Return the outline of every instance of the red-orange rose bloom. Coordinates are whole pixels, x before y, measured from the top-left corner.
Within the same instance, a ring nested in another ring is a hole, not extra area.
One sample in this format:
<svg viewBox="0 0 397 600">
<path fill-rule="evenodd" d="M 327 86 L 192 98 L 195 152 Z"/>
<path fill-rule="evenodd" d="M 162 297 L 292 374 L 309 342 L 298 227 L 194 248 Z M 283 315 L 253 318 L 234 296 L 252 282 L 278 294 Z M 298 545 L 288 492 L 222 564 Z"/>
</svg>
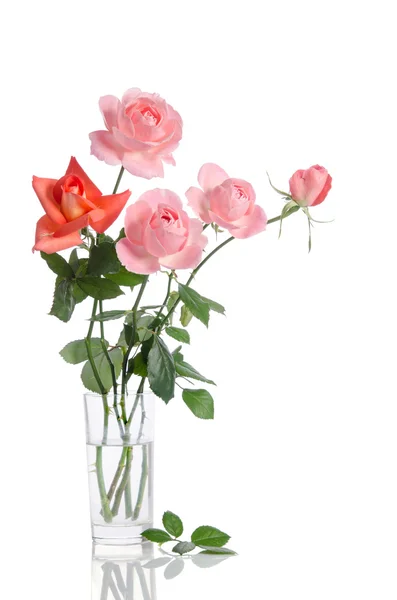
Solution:
<svg viewBox="0 0 397 600">
<path fill-rule="evenodd" d="M 130 190 L 122 193 L 103 196 L 78 163 L 76 159 L 72 157 L 65 175 L 60 180 L 35 177 L 33 177 L 33 187 L 46 213 L 37 223 L 34 249 L 50 254 L 81 244 L 80 230 L 89 225 L 98 233 L 103 233 L 117 218 L 131 195 Z"/>
</svg>

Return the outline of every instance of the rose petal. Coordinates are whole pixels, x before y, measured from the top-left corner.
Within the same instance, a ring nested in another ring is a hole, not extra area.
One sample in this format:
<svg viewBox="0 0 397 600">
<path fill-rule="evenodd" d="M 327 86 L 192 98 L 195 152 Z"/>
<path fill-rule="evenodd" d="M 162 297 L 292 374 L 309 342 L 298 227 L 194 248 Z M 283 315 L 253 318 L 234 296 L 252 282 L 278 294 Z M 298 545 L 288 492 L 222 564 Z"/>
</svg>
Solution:
<svg viewBox="0 0 397 600">
<path fill-rule="evenodd" d="M 130 152 L 124 154 L 122 161 L 124 168 L 132 174 L 136 176 L 148 179 L 155 177 L 164 177 L 164 169 L 160 158 L 159 158 L 154 155 L 146 155 L 139 153 L 128 153 Z"/>
<path fill-rule="evenodd" d="M 131 242 L 139 245 L 143 245 L 143 233 L 152 215 L 152 210 L 147 203 L 142 201 L 140 199 L 127 208 L 125 219 L 125 232 L 127 237 Z"/>
<path fill-rule="evenodd" d="M 186 245 L 184 249 L 177 253 L 173 255 L 166 256 L 160 259 L 159 261 L 161 265 L 167 268 L 174 269 L 184 269 L 195 268 L 200 263 L 202 255 L 202 248 L 198 245 L 189 245 L 191 246 Z"/>
<path fill-rule="evenodd" d="M 77 232 L 85 227 L 87 227 L 89 223 L 89 212 L 83 215 L 72 221 L 60 226 L 54 234 L 56 238 L 62 237 L 70 234 L 74 232 Z"/>
<path fill-rule="evenodd" d="M 156 234 L 156 231 L 149 226 L 147 226 L 143 233 L 143 245 L 150 254 L 159 257 L 166 256 L 168 253 L 159 240 Z"/>
<path fill-rule="evenodd" d="M 147 151 L 151 148 L 147 143 L 137 140 L 126 135 L 118 129 L 115 126 L 112 131 L 114 137 L 117 143 L 127 151 L 138 152 L 142 152 Z"/>
<path fill-rule="evenodd" d="M 33 250 L 42 251 L 50 254 L 64 250 L 75 246 L 79 246 L 82 242 L 80 235 L 76 232 L 66 236 L 58 238 L 55 238 L 53 234 L 59 228 L 59 224 L 54 223 L 46 214 L 37 221 L 35 244 Z"/>
<path fill-rule="evenodd" d="M 208 238 L 203 234 L 203 225 L 199 219 L 190 219 L 189 230 L 189 235 L 187 243 L 189 245 L 193 244 L 198 245 L 203 249 L 205 248 L 208 242 Z"/>
<path fill-rule="evenodd" d="M 198 216 L 206 223 L 211 223 L 211 218 L 208 213 L 209 203 L 208 197 L 203 191 L 196 187 L 190 187 L 185 194 L 189 205 L 195 213 Z"/>
<path fill-rule="evenodd" d="M 200 185 L 205 192 L 209 191 L 217 186 L 222 184 L 226 179 L 229 179 L 229 177 L 225 171 L 215 163 L 205 163 L 201 168 L 198 174 L 198 181 Z"/>
<path fill-rule="evenodd" d="M 33 175 L 32 185 L 35 192 L 46 213 L 51 220 L 56 223 L 61 224 L 65 223 L 66 221 L 60 210 L 60 206 L 54 201 L 53 192 L 57 180 L 53 179 L 40 178 Z"/>
<path fill-rule="evenodd" d="M 138 88 L 129 88 L 124 94 L 122 98 L 122 103 L 125 107 L 126 106 L 131 103 L 136 101 L 138 97 L 142 94 L 141 90 Z"/>
<path fill-rule="evenodd" d="M 136 245 L 130 242 L 127 238 L 122 238 L 116 245 L 116 251 L 120 261 L 129 271 L 140 274 L 150 274 L 160 270 L 160 265 L 158 259 L 152 256 L 141 246 Z"/>
<path fill-rule="evenodd" d="M 98 198 L 96 202 L 97 208 L 103 210 L 103 215 L 99 219 L 94 216 L 94 211 L 90 212 L 90 222 L 94 230 L 98 233 L 103 233 L 111 226 L 121 213 L 132 193 L 128 190 L 119 194 L 114 194 Z M 95 213 L 97 216 L 100 213 Z"/>
<path fill-rule="evenodd" d="M 226 221 L 226 222 L 230 222 L 231 220 L 229 216 L 232 207 L 231 204 L 231 195 L 232 187 L 226 188 L 222 185 L 219 185 L 212 189 L 208 194 L 209 197 L 210 211 Z"/>
<path fill-rule="evenodd" d="M 256 205 L 253 211 L 250 215 L 243 217 L 232 224 L 233 228 L 229 229 L 230 233 L 236 238 L 241 239 L 245 239 L 266 230 L 267 221 L 267 217 L 264 211 L 260 206 Z"/>
<path fill-rule="evenodd" d="M 118 126 L 118 115 L 119 109 L 121 104 L 118 98 L 112 95 L 107 95 L 100 98 L 99 102 L 99 106 L 104 119 L 105 125 L 109 131 L 112 131 L 112 128 Z"/>
<path fill-rule="evenodd" d="M 140 201 L 145 201 L 155 212 L 158 208 L 159 204 L 163 204 L 171 207 L 178 211 L 182 211 L 183 207 L 182 202 L 178 195 L 170 190 L 166 189 L 161 189 L 157 188 L 143 193 L 139 198 Z"/>
<path fill-rule="evenodd" d="M 64 193 L 63 191 L 61 205 L 63 215 L 65 216 L 67 221 L 71 221 L 77 218 L 86 213 L 91 209 L 86 202 L 84 198 L 76 194 L 70 192 Z"/>
<path fill-rule="evenodd" d="M 102 195 L 101 191 L 98 189 L 82 168 L 74 157 L 71 157 L 69 165 L 65 175 L 74 175 L 78 177 L 83 183 L 87 198 L 92 199 Z"/>
<path fill-rule="evenodd" d="M 110 165 L 118 165 L 121 163 L 123 155 L 123 150 L 116 142 L 112 133 L 103 130 L 101 131 L 95 131 L 89 134 L 89 137 L 91 141 L 91 154 L 95 156 L 99 159 Z"/>
</svg>

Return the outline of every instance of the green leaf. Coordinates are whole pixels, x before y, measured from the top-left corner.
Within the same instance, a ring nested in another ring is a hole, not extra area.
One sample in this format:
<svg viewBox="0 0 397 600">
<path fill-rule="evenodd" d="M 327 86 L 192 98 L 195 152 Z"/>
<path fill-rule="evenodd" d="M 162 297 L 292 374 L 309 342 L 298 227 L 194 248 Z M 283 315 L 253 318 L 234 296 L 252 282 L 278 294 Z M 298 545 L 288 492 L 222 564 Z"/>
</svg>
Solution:
<svg viewBox="0 0 397 600">
<path fill-rule="evenodd" d="M 117 284 L 112 281 L 106 279 L 87 276 L 77 280 L 77 282 L 80 288 L 88 295 L 98 300 L 103 300 L 115 298 L 123 294 L 122 290 L 121 290 Z"/>
<path fill-rule="evenodd" d="M 97 239 L 99 244 L 105 243 L 109 243 L 114 244 L 114 239 L 113 241 L 112 237 L 102 233 L 97 235 Z"/>
<path fill-rule="evenodd" d="M 122 228 L 119 233 L 119 235 L 117 239 L 115 240 L 115 244 L 116 243 L 120 240 L 126 237 L 125 230 L 126 229 Z"/>
<path fill-rule="evenodd" d="M 40 252 L 41 256 L 46 262 L 49 268 L 55 273 L 65 278 L 71 278 L 74 276 L 74 272 L 72 268 L 64 258 L 58 254 L 55 253 L 51 254 L 47 254 L 43 252 Z"/>
<path fill-rule="evenodd" d="M 90 320 L 95 321 L 103 322 L 106 321 L 115 320 L 126 316 L 127 311 L 117 310 L 112 310 L 110 311 L 105 311 L 96 315 L 95 317 Z"/>
<path fill-rule="evenodd" d="M 124 338 L 127 346 L 129 346 L 132 340 L 134 331 L 132 326 L 125 323 L 123 329 L 124 327 Z"/>
<path fill-rule="evenodd" d="M 140 352 L 134 357 L 133 362 L 133 372 L 134 374 L 139 376 L 140 377 L 147 377 L 148 373 L 147 369 L 147 365 L 145 361 L 141 352 Z"/>
<path fill-rule="evenodd" d="M 173 290 L 170 294 L 167 304 L 167 308 L 169 312 L 170 311 L 178 300 L 179 296 L 178 292 L 174 291 Z"/>
<path fill-rule="evenodd" d="M 152 335 L 152 331 L 148 331 L 155 318 L 151 315 L 142 315 L 137 321 L 137 330 L 139 341 L 143 342 L 149 339 Z"/>
<path fill-rule="evenodd" d="M 202 296 L 202 298 L 205 302 L 209 304 L 211 310 L 213 311 L 224 315 L 226 309 L 220 304 L 212 300 Z"/>
<path fill-rule="evenodd" d="M 230 540 L 230 536 L 216 528 L 209 526 L 201 526 L 194 531 L 191 536 L 191 541 L 197 545 L 197 546 L 214 547 L 218 548 L 223 546 Z"/>
<path fill-rule="evenodd" d="M 94 361 L 98 371 L 99 376 L 107 392 L 112 388 L 112 381 L 111 370 L 107 358 L 103 352 L 94 358 Z M 97 393 L 101 393 L 90 364 L 87 360 L 82 371 L 81 378 L 85 387 L 91 391 Z M 119 377 L 121 370 L 123 358 L 123 354 L 121 348 L 114 348 L 109 353 L 111 360 L 115 368 L 116 379 Z"/>
<path fill-rule="evenodd" d="M 98 276 L 110 273 L 116 273 L 121 269 L 121 264 L 117 256 L 114 243 L 104 242 L 99 245 L 92 247 L 88 263 L 88 274 L 92 276 Z"/>
<path fill-rule="evenodd" d="M 72 250 L 72 251 L 69 258 L 69 264 L 73 270 L 73 271 L 75 274 L 79 266 L 79 260 L 77 250 L 76 248 Z"/>
<path fill-rule="evenodd" d="M 203 376 L 193 367 L 189 364 L 180 359 L 181 354 L 174 357 L 176 371 L 177 375 L 188 378 L 193 379 L 204 382 L 209 384 L 216 385 L 214 381 L 208 379 Z"/>
<path fill-rule="evenodd" d="M 183 302 L 193 315 L 208 327 L 209 319 L 209 315 L 210 309 L 209 305 L 196 291 L 191 288 L 181 284 L 179 284 L 179 294 Z"/>
<path fill-rule="evenodd" d="M 183 400 L 188 407 L 193 413 L 197 417 L 203 419 L 214 419 L 214 405 L 213 398 L 207 390 L 201 389 L 196 390 L 192 389 L 185 389 L 182 394 Z"/>
<path fill-rule="evenodd" d="M 110 274 L 105 275 L 106 278 L 121 286 L 132 287 L 142 284 L 145 280 L 146 276 L 133 273 L 129 271 L 123 267 L 116 273 Z"/>
<path fill-rule="evenodd" d="M 76 302 L 73 296 L 73 282 L 69 280 L 65 279 L 57 283 L 55 289 L 52 307 L 49 314 L 55 316 L 63 322 L 68 322 L 73 314 Z"/>
<path fill-rule="evenodd" d="M 163 340 L 156 336 L 152 336 L 153 340 L 153 344 L 148 355 L 148 377 L 151 389 L 158 396 L 167 404 L 174 396 L 176 374 L 174 360 Z"/>
<path fill-rule="evenodd" d="M 175 545 L 172 549 L 172 551 L 181 555 L 193 551 L 196 547 L 196 545 L 192 542 L 179 542 L 179 543 Z"/>
<path fill-rule="evenodd" d="M 148 529 L 144 531 L 140 534 L 148 540 L 152 542 L 161 544 L 168 541 L 172 541 L 172 539 L 167 532 L 159 529 L 157 529 L 151 528 L 153 529 Z"/>
<path fill-rule="evenodd" d="M 181 310 L 180 321 L 183 327 L 187 327 L 191 321 L 193 317 L 193 315 L 188 308 L 184 305 L 182 305 Z"/>
<path fill-rule="evenodd" d="M 80 278 L 85 276 L 87 272 L 88 266 L 88 258 L 78 259 L 78 266 L 76 272 L 76 278 Z"/>
<path fill-rule="evenodd" d="M 80 303 L 86 299 L 87 298 L 87 294 L 81 289 L 77 283 L 77 281 L 73 281 L 73 286 L 72 290 L 73 298 L 75 299 L 76 303 L 76 304 Z"/>
<path fill-rule="evenodd" d="M 212 555 L 235 555 L 238 554 L 234 551 L 230 549 L 223 547 L 219 547 L 209 546 L 199 545 L 199 547 L 204 549 L 204 551 L 199 553 L 201 554 Z"/>
<path fill-rule="evenodd" d="M 183 524 L 181 519 L 175 514 L 170 511 L 166 511 L 163 516 L 162 522 L 165 528 L 168 532 L 171 535 L 175 538 L 179 538 L 183 532 Z"/>
<path fill-rule="evenodd" d="M 182 362 L 184 357 L 182 353 L 180 351 L 182 347 L 183 346 L 178 346 L 172 353 L 173 358 L 174 356 L 174 362 Z"/>
<path fill-rule="evenodd" d="M 168 327 L 164 330 L 169 336 L 178 341 L 185 343 L 190 344 L 190 337 L 189 333 L 185 330 L 180 328 L 174 327 Z"/>
<path fill-rule="evenodd" d="M 70 342 L 60 351 L 60 354 L 65 361 L 71 364 L 77 364 L 82 362 L 88 359 L 85 341 L 84 339 Z M 93 356 L 94 358 L 103 352 L 102 346 L 100 338 L 91 338 L 91 344 Z M 109 343 L 105 340 L 106 347 Z"/>
</svg>

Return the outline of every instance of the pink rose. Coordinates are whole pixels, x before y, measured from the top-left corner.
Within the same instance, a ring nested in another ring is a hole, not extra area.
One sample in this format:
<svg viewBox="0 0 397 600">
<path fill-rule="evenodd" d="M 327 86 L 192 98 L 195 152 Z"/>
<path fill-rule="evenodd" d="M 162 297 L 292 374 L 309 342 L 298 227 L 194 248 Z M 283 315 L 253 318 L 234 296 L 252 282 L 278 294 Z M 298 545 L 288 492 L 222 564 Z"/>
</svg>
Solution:
<svg viewBox="0 0 397 600">
<path fill-rule="evenodd" d="M 319 165 L 315 165 L 306 170 L 299 170 L 295 172 L 289 181 L 291 196 L 296 203 L 303 207 L 314 206 L 323 202 L 331 188 L 332 183 L 332 179 L 325 168 Z"/>
<path fill-rule="evenodd" d="M 236 238 L 244 239 L 264 231 L 267 223 L 267 218 L 263 209 L 255 204 L 255 193 L 251 184 L 241 179 L 229 178 L 226 172 L 217 165 L 212 163 L 202 165 L 198 175 L 198 181 L 202 189 L 192 187 L 185 193 L 189 204 L 197 215 L 206 223 L 214 223 L 227 230 Z"/>
<path fill-rule="evenodd" d="M 139 88 L 132 88 L 125 93 L 121 101 L 114 96 L 109 95 L 100 98 L 99 104 L 107 130 L 95 131 L 90 134 L 91 143 L 91 153 L 111 166 L 122 164 L 124 168 L 134 175 L 148 179 L 164 176 L 163 162 L 176 165 L 172 153 L 178 146 L 182 136 L 182 120 L 179 114 L 157 94 L 143 93 Z"/>
<path fill-rule="evenodd" d="M 201 260 L 202 252 L 208 241 L 202 233 L 203 229 L 202 223 L 198 219 L 190 218 L 183 209 L 181 200 L 176 194 L 169 190 L 163 189 L 155 189 L 142 194 L 138 201 L 129 207 L 126 212 L 125 223 L 125 230 L 126 238 L 121 239 L 116 246 L 117 254 L 122 264 L 130 271 L 141 274 L 151 274 L 163 267 L 171 269 L 182 269 L 195 268 Z"/>
</svg>

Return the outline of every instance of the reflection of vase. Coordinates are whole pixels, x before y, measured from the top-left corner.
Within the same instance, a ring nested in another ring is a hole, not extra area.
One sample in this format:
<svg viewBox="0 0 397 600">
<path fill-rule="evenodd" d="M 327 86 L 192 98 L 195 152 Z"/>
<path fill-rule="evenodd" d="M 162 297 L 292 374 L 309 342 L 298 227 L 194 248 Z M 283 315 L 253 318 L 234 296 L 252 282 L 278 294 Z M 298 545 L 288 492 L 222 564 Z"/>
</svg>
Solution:
<svg viewBox="0 0 397 600">
<path fill-rule="evenodd" d="M 117 552 L 114 557 L 104 557 L 99 546 L 94 545 L 93 549 L 92 572 L 92 593 L 91 600 L 156 600 L 155 568 L 143 567 L 142 562 L 144 563 L 153 557 L 153 546 L 149 544 L 135 545 L 133 550 L 128 552 L 128 557 Z"/>
<path fill-rule="evenodd" d="M 154 423 L 154 397 L 151 393 L 131 394 L 109 395 L 85 394 L 85 401 L 87 449 L 90 495 L 92 534 L 94 541 L 103 544 L 123 544 L 140 543 L 142 530 L 152 527 L 153 515 L 153 445 Z"/>
</svg>

